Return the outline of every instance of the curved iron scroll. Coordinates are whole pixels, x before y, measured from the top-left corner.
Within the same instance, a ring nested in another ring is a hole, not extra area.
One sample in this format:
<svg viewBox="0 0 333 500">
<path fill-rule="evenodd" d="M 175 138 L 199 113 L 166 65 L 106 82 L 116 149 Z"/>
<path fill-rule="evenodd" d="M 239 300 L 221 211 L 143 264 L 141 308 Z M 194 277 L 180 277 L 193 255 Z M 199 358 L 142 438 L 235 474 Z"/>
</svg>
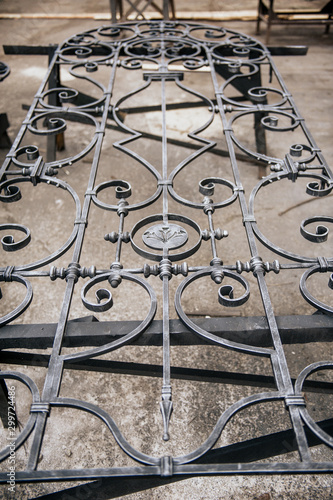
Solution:
<svg viewBox="0 0 333 500">
<path fill-rule="evenodd" d="M 0 202 L 13 205 L 23 200 L 28 186 L 37 193 L 46 188 L 50 199 L 56 189 L 74 201 L 73 212 L 66 214 L 72 225 L 68 231 L 43 246 L 44 255 L 39 260 L 30 260 L 28 251 L 38 235 L 38 228 L 26 227 L 24 219 L 0 224 L 2 248 L 8 263 L 0 269 L 0 283 L 27 289 L 20 304 L 4 312 L 0 319 L 1 333 L 6 334 L 6 325 L 21 317 L 33 302 L 36 280 L 63 281 L 64 291 L 43 387 L 40 396 L 35 382 L 21 372 L 1 372 L 1 379 L 14 380 L 27 386 L 33 395 L 30 419 L 15 441 L 18 449 L 31 438 L 27 468 L 16 473 L 16 481 L 85 479 L 118 475 L 157 475 L 219 473 L 263 473 L 333 471 L 333 462 L 315 462 L 311 456 L 308 437 L 310 430 L 322 444 L 332 448 L 332 438 L 309 416 L 302 390 L 306 378 L 313 372 L 332 368 L 332 360 L 306 367 L 294 384 L 289 371 L 267 282 L 267 273 L 284 274 L 291 269 L 303 271 L 299 284 L 301 297 L 315 309 L 332 317 L 333 256 L 304 252 L 303 246 L 296 250 L 280 247 L 274 235 L 266 235 L 256 211 L 258 197 L 272 187 L 284 183 L 289 187 L 304 183 L 308 197 L 326 198 L 333 190 L 333 174 L 311 136 L 266 47 L 254 39 L 227 29 L 182 22 L 142 22 L 105 26 L 72 36 L 59 46 L 15 142 L 1 169 Z M 170 350 L 173 341 L 171 330 L 170 311 L 173 307 L 187 335 L 196 336 L 198 343 L 270 360 L 272 368 L 272 390 L 240 398 L 220 413 L 206 440 L 187 453 L 170 456 L 150 455 L 132 445 L 121 432 L 119 423 L 105 409 L 82 398 L 61 396 L 62 376 L 66 368 L 92 363 L 98 357 L 142 340 L 155 323 L 158 282 L 162 288 L 162 327 L 159 336 L 163 357 L 160 409 L 163 441 L 173 440 L 170 430 L 173 408 Z M 38 462 L 52 408 L 70 408 L 96 416 L 103 422 L 116 445 L 137 463 L 133 467 L 45 470 Z M 299 461 L 285 463 L 230 463 L 209 461 L 215 444 L 224 435 L 226 424 L 246 408 L 283 401 L 296 439 Z M 65 353 L 73 297 L 78 293 L 84 309 L 97 315 L 112 312 L 117 304 L 117 294 L 130 285 L 149 303 L 143 317 L 123 334 L 118 332 L 96 345 L 88 339 L 83 350 Z M 260 293 L 268 334 L 261 346 L 248 337 L 229 337 L 222 328 L 217 332 L 192 318 L 184 306 L 185 294 L 205 289 L 208 280 L 215 291 L 215 307 L 229 316 L 247 304 L 254 289 Z M 180 160 L 170 161 L 169 144 L 179 144 L 168 128 L 168 112 L 183 103 L 169 103 L 173 92 L 203 111 L 192 130 L 187 130 L 186 148 Z M 111 213 L 108 233 L 93 244 L 114 243 L 115 249 L 110 259 L 110 244 L 102 267 L 92 260 L 84 265 L 81 258 L 93 210 L 101 217 Z M 229 206 L 238 211 L 248 243 L 248 262 L 231 261 L 221 241 L 235 230 L 215 227 Z M 47 161 L 41 153 L 40 140 L 69 133 L 69 127 L 78 123 L 85 127 L 86 133 L 74 150 Z M 239 126 L 245 121 L 255 124 L 257 133 L 279 135 L 295 131 L 303 138 L 298 142 L 285 142 L 280 155 L 239 133 Z M 160 161 L 140 145 L 144 138 L 156 139 L 155 135 L 138 127 L 131 118 L 134 107 L 137 113 L 156 111 L 160 117 Z M 333 217 L 330 213 L 309 214 L 308 218 L 299 222 L 300 233 L 307 242 L 319 244 L 327 241 Z M 271 171 L 247 192 L 244 187 L 237 154 L 245 154 L 249 162 L 266 166 Z M 228 153 L 213 172 L 208 160 L 218 149 L 212 127 L 218 126 Z M 47 87 L 47 80 L 59 67 L 70 75 L 71 86 Z M 318 298 L 309 286 L 310 278 L 326 276 L 328 299 Z M 188 79 L 204 71 L 211 76 L 209 95 L 205 94 Z M 122 179 L 122 163 L 142 171 L 142 186 L 134 186 L 127 168 Z M 92 163 L 84 188 L 72 180 L 86 162 Z M 183 176 L 199 170 L 201 176 L 194 186 L 184 186 Z M 148 106 L 145 96 L 159 88 L 161 104 Z M 198 265 L 191 259 L 210 244 L 209 257 Z M 261 255 L 259 242 L 276 256 L 274 262 L 265 262 Z M 103 149 L 112 142 L 118 156 L 113 164 Z M 268 66 L 275 82 L 261 83 Z M 6 446 L 0 456 L 5 461 L 10 454 Z M 172 282 L 179 280 L 172 303 Z M 81 84 L 91 92 L 89 96 L 79 90 Z M 7 482 L 6 472 L 0 472 L 0 481 Z"/>
</svg>

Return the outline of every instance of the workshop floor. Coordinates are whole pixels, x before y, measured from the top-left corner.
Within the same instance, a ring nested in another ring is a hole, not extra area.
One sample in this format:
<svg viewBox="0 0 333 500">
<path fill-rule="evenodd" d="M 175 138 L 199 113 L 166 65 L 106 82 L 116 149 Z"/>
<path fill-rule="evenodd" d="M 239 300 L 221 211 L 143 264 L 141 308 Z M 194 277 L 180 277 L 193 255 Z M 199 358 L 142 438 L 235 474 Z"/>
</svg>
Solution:
<svg viewBox="0 0 333 500">
<path fill-rule="evenodd" d="M 333 498 L 333 478 L 328 475 L 283 475 L 277 476 L 261 476 L 199 477 L 173 482 L 150 479 L 144 491 L 140 491 L 140 482 L 101 482 L 96 485 L 86 485 L 55 497 L 50 494 L 68 488 L 73 488 L 76 484 L 56 483 L 17 485 L 15 498 L 9 494 L 6 485 L 0 486 L 0 497 L 26 500 L 34 498 L 65 499 L 73 498 L 103 500 L 114 498 L 125 498 L 131 500 L 149 499 L 234 500 L 305 500 Z M 324 28 L 319 26 L 273 26 L 269 46 L 306 45 L 310 48 L 306 56 L 275 57 L 276 64 L 329 165 L 333 166 L 333 28 L 329 34 L 324 34 Z M 108 0 L 55 1 L 45 0 L 0 0 L 0 45 L 45 45 L 59 43 L 73 34 L 108 23 L 110 17 Z M 7 113 L 10 124 L 8 134 L 13 141 L 27 112 L 21 107 L 31 103 L 47 68 L 47 58 L 42 56 L 7 56 L 0 47 L 0 60 L 10 65 L 11 75 L 0 84 L 0 110 Z M 200 441 L 200 426 L 212 426 L 220 410 L 221 398 L 228 402 L 236 398 L 234 386 L 228 386 L 221 397 L 219 385 L 203 392 L 195 383 L 185 392 L 180 381 L 174 381 L 178 395 L 178 410 L 173 423 L 175 433 L 186 432 L 186 423 Z M 84 425 L 88 425 L 86 420 L 76 437 L 70 434 L 77 422 L 70 422 L 66 432 L 67 442 L 61 441 L 58 435 L 47 437 L 52 448 L 43 452 L 42 465 L 50 468 L 55 458 L 56 467 L 61 467 L 64 459 L 66 466 L 77 467 L 86 466 L 97 457 L 107 459 L 101 437 L 95 438 L 102 448 L 88 453 L 89 445 L 93 446 L 94 440 L 86 437 Z M 292 246 L 297 244 L 298 235 L 293 229 L 293 213 L 298 221 L 302 216 L 304 206 L 298 200 L 282 194 L 280 198 L 260 199 L 258 213 L 265 225 L 265 213 L 276 218 L 268 229 L 272 236 L 279 235 L 278 241 Z M 276 315 L 310 314 L 314 311 L 299 295 L 297 274 L 290 274 L 286 281 L 271 287 Z M 312 344 L 308 345 L 286 346 L 286 353 L 293 377 L 309 364 L 319 359 L 332 359 L 332 344 Z M 82 382 L 87 398 L 95 400 L 109 390 L 108 383 L 97 374 L 90 374 L 86 381 L 76 372 L 67 371 L 64 381 L 64 392 Z M 250 21 L 205 22 L 239 31 L 265 41 L 265 25 L 260 35 L 256 35 L 256 22 L 252 18 L 257 6 L 257 0 L 243 0 L 237 3 L 237 12 L 246 11 Z M 175 0 L 176 12 L 234 12 L 236 2 L 212 0 Z M 124 391 L 128 408 L 136 407 L 137 398 L 145 399 L 145 390 L 152 391 L 157 381 L 142 384 L 127 382 Z M 215 310 L 208 296 L 186 301 L 185 306 L 190 315 L 215 316 Z M 56 322 L 57 309 L 52 304 L 52 296 L 41 296 L 37 300 L 44 306 L 43 322 Z M 226 260 L 234 263 L 240 243 L 231 227 L 227 227 L 230 234 L 224 250 L 227 254 Z M 35 248 L 37 258 L 45 241 L 56 237 L 63 229 L 58 214 L 53 219 L 51 235 L 41 237 Z M 256 373 L 252 359 L 232 354 L 236 366 L 249 373 Z M 221 363 L 230 364 L 230 356 L 217 360 L 208 347 L 203 360 L 212 368 Z M 259 300 L 253 299 L 251 305 L 243 309 L 242 315 L 263 315 Z M 263 416 L 246 428 L 233 430 L 238 436 L 258 430 L 265 420 Z M 258 168 L 243 168 L 247 183 L 254 185 L 258 177 Z M 40 322 L 38 309 L 26 311 L 22 321 Z M 27 367 L 26 373 L 31 374 L 41 385 L 45 371 Z M 332 405 L 325 409 L 325 400 L 317 400 L 317 410 L 332 416 Z M 184 361 L 183 353 L 174 350 L 173 363 L 180 367 Z M 332 215 L 332 195 L 319 207 Z M 81 140 L 79 128 L 77 135 L 66 138 L 67 146 Z M 199 356 L 198 352 L 187 352 L 187 363 Z M 326 252 L 332 254 L 332 233 L 325 247 Z M 59 213 L 66 213 L 67 207 L 58 200 Z M 216 397 L 216 406 L 201 412 Z M 103 259 L 103 252 L 96 248 L 96 259 Z M 133 178 L 133 183 L 140 187 L 141 180 Z M 327 451 L 327 459 L 333 460 L 332 451 Z M 310 7 L 326 3 L 315 0 Z M 55 411 L 55 426 L 61 426 Z M 1 149 L 0 160 L 4 159 L 6 151 Z M 181 122 L 175 114 L 174 127 Z M 12 20 L 9 14 L 22 14 Z M 63 19 L 55 18 L 60 14 L 68 14 Z M 10 217 L 10 205 L 4 217 Z M 135 423 L 143 416 L 139 411 Z M 46 203 L 47 199 L 42 197 L 40 203 Z M 125 418 L 124 426 L 131 424 Z M 149 449 L 148 437 L 145 445 Z"/>
</svg>

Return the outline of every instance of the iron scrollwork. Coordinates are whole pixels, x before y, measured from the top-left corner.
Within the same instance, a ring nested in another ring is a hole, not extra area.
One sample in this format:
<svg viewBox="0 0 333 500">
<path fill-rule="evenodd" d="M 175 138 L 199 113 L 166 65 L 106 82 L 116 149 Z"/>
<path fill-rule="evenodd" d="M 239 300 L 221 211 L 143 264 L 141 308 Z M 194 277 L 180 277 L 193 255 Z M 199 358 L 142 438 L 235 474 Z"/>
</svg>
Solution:
<svg viewBox="0 0 333 500">
<path fill-rule="evenodd" d="M 118 473 L 132 475 L 157 475 L 217 473 L 260 473 L 333 471 L 332 463 L 315 463 L 311 458 L 305 427 L 314 432 L 321 443 L 333 448 L 332 438 L 319 428 L 308 413 L 302 391 L 305 380 L 312 372 L 332 368 L 332 361 L 307 366 L 293 384 L 284 352 L 266 278 L 268 272 L 284 274 L 291 268 L 303 271 L 299 286 L 302 296 L 316 310 L 333 316 L 333 305 L 317 298 L 307 289 L 310 277 L 326 273 L 329 292 L 333 289 L 333 255 L 316 257 L 282 248 L 261 227 L 256 210 L 256 198 L 273 184 L 307 182 L 306 194 L 319 198 L 329 195 L 333 187 L 333 175 L 322 154 L 314 142 L 266 47 L 250 37 L 226 29 L 181 22 L 143 22 L 100 27 L 71 37 L 58 47 L 48 71 L 48 78 L 59 66 L 70 74 L 71 86 L 48 87 L 46 78 L 37 93 L 16 140 L 1 169 L 0 202 L 16 204 L 22 201 L 22 186 L 37 190 L 42 186 L 50 190 L 57 187 L 74 201 L 73 213 L 67 214 L 73 225 L 71 235 L 38 261 L 20 264 L 20 252 L 34 242 L 36 232 L 22 221 L 0 224 L 0 231 L 7 231 L 1 241 L 8 258 L 18 258 L 0 269 L 0 282 L 15 281 L 27 289 L 21 305 L 1 315 L 0 326 L 21 317 L 33 301 L 33 279 L 63 281 L 64 294 L 43 390 L 40 396 L 34 381 L 20 372 L 1 372 L 1 379 L 15 379 L 28 387 L 33 397 L 31 416 L 16 442 L 17 449 L 32 436 L 27 469 L 17 473 L 17 481 L 87 479 L 118 474 L 113 468 L 87 469 L 80 474 L 73 470 L 45 471 L 37 464 L 51 407 L 70 408 L 96 415 L 109 430 L 118 446 L 138 463 Z M 226 349 L 271 360 L 276 389 L 242 398 L 220 413 L 207 440 L 185 455 L 171 456 L 148 455 L 128 442 L 111 414 L 92 402 L 59 396 L 63 371 L 71 364 L 88 361 L 136 342 L 154 322 L 158 310 L 154 282 L 162 285 L 162 342 L 163 360 L 160 405 L 164 441 L 172 440 L 170 425 L 174 409 L 172 397 L 170 311 L 172 306 L 170 281 L 176 276 L 181 279 L 174 294 L 174 308 L 186 331 L 218 349 Z M 211 451 L 231 419 L 247 407 L 284 400 L 296 438 L 300 461 L 282 465 L 267 463 L 205 464 L 199 459 Z M 74 294 L 78 289 L 84 308 L 95 314 L 113 313 L 117 292 L 130 284 L 138 287 L 149 302 L 147 316 L 122 337 L 79 352 L 63 353 L 64 341 Z M 229 312 L 246 305 L 254 288 L 259 290 L 270 335 L 270 348 L 231 339 L 203 327 L 184 310 L 183 301 L 186 290 L 195 289 L 207 278 L 211 278 L 217 307 Z M 194 147 L 179 161 L 169 161 L 167 115 L 169 107 L 167 86 L 198 103 L 205 111 L 205 119 L 193 130 L 188 131 L 188 141 Z M 161 160 L 158 166 L 139 144 L 145 134 L 124 118 L 133 101 L 139 107 L 140 101 L 156 85 L 161 91 Z M 81 257 L 92 208 L 102 217 L 106 213 L 118 220 L 118 229 L 112 225 L 104 238 L 116 248 L 111 262 L 106 251 L 106 267 L 81 266 Z M 237 207 L 248 243 L 248 262 L 230 261 L 220 241 L 233 231 L 232 227 L 217 228 L 227 207 Z M 268 134 L 285 134 L 294 131 L 303 135 L 302 143 L 286 142 L 281 156 L 248 143 L 245 135 L 238 137 L 238 125 L 243 119 L 254 121 L 258 130 Z M 65 132 L 72 123 L 84 124 L 89 132 L 75 150 L 49 160 L 42 156 L 39 141 L 44 137 L 54 139 Z M 300 222 L 300 231 L 305 240 L 320 244 L 327 241 L 332 215 L 318 213 Z M 240 151 L 271 170 L 248 194 L 245 189 L 236 155 Z M 204 155 L 215 151 L 216 141 L 210 135 L 210 126 L 218 123 L 229 153 L 213 174 Z M 127 169 L 121 179 L 121 165 L 125 158 L 145 173 L 143 183 L 151 183 L 150 192 L 140 200 Z M 108 163 L 108 178 L 98 177 L 102 146 L 113 133 L 112 144 L 119 155 L 118 164 Z M 211 93 L 205 96 L 187 81 L 189 76 L 204 69 L 211 74 Z M 83 161 L 92 163 L 84 193 L 78 193 L 71 176 Z M 186 191 L 180 177 L 199 163 L 201 176 L 192 191 Z M 186 262 L 205 245 L 210 245 L 210 258 L 199 266 Z M 258 240 L 282 261 L 264 262 L 259 253 Z M 130 90 L 114 89 L 118 74 L 132 82 Z M 139 267 L 132 268 L 127 265 L 124 247 L 140 260 Z M 261 73 L 268 64 L 275 83 L 261 84 Z M 78 90 L 81 82 L 94 94 L 88 98 Z M 19 242 L 7 232 L 15 230 L 25 234 Z M 60 257 L 69 258 L 69 266 L 57 267 Z M 28 135 L 36 140 L 36 144 L 24 145 L 23 138 Z M 133 222 L 133 216 L 144 209 L 144 217 Z M 8 448 L 3 448 L 0 459 L 8 459 Z M 229 94 L 236 90 L 241 93 L 241 99 Z M 0 480 L 6 482 L 6 472 L 0 472 Z M 193 212 L 201 215 L 200 223 L 196 221 Z M 97 288 L 94 300 L 88 295 Z M 178 210 L 170 210 L 171 201 Z M 311 224 L 319 224 L 314 233 Z M 185 209 L 194 209 L 189 216 Z"/>
</svg>

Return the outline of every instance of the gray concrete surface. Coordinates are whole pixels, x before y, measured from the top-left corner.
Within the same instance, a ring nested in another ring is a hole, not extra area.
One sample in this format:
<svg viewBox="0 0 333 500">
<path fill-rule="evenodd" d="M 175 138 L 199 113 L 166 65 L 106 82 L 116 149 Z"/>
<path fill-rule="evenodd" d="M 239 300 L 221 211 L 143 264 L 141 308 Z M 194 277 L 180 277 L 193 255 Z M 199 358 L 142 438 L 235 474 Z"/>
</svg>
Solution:
<svg viewBox="0 0 333 500">
<path fill-rule="evenodd" d="M 131 436 L 132 444 L 148 454 L 184 453 L 199 443 L 214 425 L 222 410 L 241 397 L 257 392 L 257 388 L 173 380 L 173 389 L 175 410 L 171 422 L 172 441 L 157 447 L 153 438 L 161 433 L 159 408 L 160 380 L 95 373 L 84 373 L 65 370 L 61 395 L 77 397 L 76 388 L 80 385 L 86 400 L 97 403 L 112 411 L 126 437 Z M 136 482 L 113 483 L 107 481 L 97 485 L 87 485 L 58 498 L 83 498 L 99 500 L 119 497 L 134 500 L 144 499 L 243 500 L 332 499 L 332 475 L 287 476 L 263 476 L 201 477 L 163 484 L 153 480 L 143 492 Z M 291 27 L 275 26 L 272 32 L 270 45 L 309 45 L 307 57 L 290 57 L 276 58 L 276 64 L 317 142 L 322 149 L 329 164 L 333 164 L 332 33 L 324 36 L 322 27 Z M 129 459 L 114 448 L 102 425 L 89 416 L 77 418 L 75 412 L 69 411 L 62 415 L 55 409 L 50 417 L 54 432 L 47 432 L 40 462 L 41 468 L 87 467 L 130 464 Z M 21 105 L 30 103 L 46 70 L 47 62 L 45 57 L 4 56 L 0 51 L 0 59 L 10 64 L 11 74 L 1 85 L 1 110 L 5 108 L 10 121 L 9 136 L 14 139 L 25 115 Z M 281 244 L 297 249 L 301 244 L 305 252 L 316 252 L 310 244 L 305 247 L 299 235 L 298 221 L 308 214 L 302 191 L 290 196 L 287 189 L 275 193 L 269 191 L 258 200 L 257 214 L 264 229 Z M 16 20 L 0 19 L 0 44 L 41 44 L 58 43 L 72 34 L 104 24 L 98 19 L 28 19 L 23 16 Z M 60 234 L 70 229 L 62 224 L 71 203 L 59 196 L 50 201 L 47 191 L 41 189 L 33 198 L 26 197 L 25 218 L 39 236 L 25 258 L 46 253 L 57 243 Z M 271 369 L 266 361 L 254 362 L 250 356 L 225 352 L 216 354 L 212 346 L 202 349 L 172 350 L 172 365 L 199 367 L 215 369 L 231 369 L 248 373 L 270 373 Z M 101 12 L 108 16 L 108 2 L 24 1 L 11 2 L 0 0 L 0 13 L 83 14 Z M 273 409 L 246 413 L 241 423 L 237 421 L 228 428 L 222 444 L 230 444 L 235 440 L 283 429 L 287 423 L 284 409 L 279 406 Z M 314 311 L 300 296 L 298 289 L 299 274 L 291 272 L 280 281 L 269 275 L 270 292 L 277 315 L 310 314 Z M 54 322 L 59 313 L 64 284 L 57 281 L 35 296 L 34 305 L 17 321 L 24 322 Z M 305 366 L 320 359 L 332 359 L 332 344 L 310 344 L 284 347 L 292 376 L 296 376 Z M 230 208 L 221 222 L 231 235 L 223 243 L 224 261 L 232 264 L 243 251 L 245 260 L 248 254 L 242 231 L 235 231 L 233 212 Z M 184 296 L 184 307 L 190 316 L 220 316 L 206 288 L 196 290 L 196 296 Z M 96 246 L 96 238 L 110 230 L 110 218 L 103 215 L 99 220 L 100 226 L 98 233 L 89 228 L 84 262 L 93 250 L 96 263 L 105 266 L 105 252 L 108 262 L 112 254 L 108 246 Z M 15 499 L 30 499 L 75 486 L 72 482 L 17 486 Z M 107 358 L 122 361 L 138 359 L 142 362 L 157 363 L 161 361 L 160 349 L 127 348 Z M 222 9 L 235 10 L 235 2 L 199 1 L 188 2 L 176 0 L 176 10 L 217 11 Z M 181 115 L 174 112 L 169 132 L 178 138 L 188 133 L 200 118 L 190 111 L 185 124 L 181 120 Z M 308 397 L 312 411 L 320 418 L 332 417 L 332 398 L 310 393 Z M 89 166 L 82 164 L 78 170 L 63 170 L 60 174 L 79 190 Z M 255 293 L 238 314 L 245 315 L 263 315 L 260 298 Z M 25 390 L 18 386 L 19 418 L 23 425 L 28 416 L 30 402 Z M 66 135 L 66 149 L 73 150 L 86 140 L 79 126 Z M 242 173 L 246 187 L 257 183 L 258 168 L 243 161 Z M 255 21 L 242 22 L 228 21 L 226 27 L 255 36 Z M 33 378 L 41 390 L 46 370 L 39 368 L 17 367 Z M 313 199 L 314 211 L 332 214 L 332 195 L 324 200 Z M 14 205 L 1 214 L 1 221 L 11 221 L 20 217 L 22 208 Z M 115 319 L 131 319 L 133 313 L 126 303 L 114 312 Z M 320 459 L 332 460 L 332 451 L 321 446 L 314 449 L 314 455 Z M 37 222 L 31 209 L 33 203 L 48 207 L 48 213 L 41 214 Z M 251 10 L 256 8 L 256 0 L 237 3 L 237 9 Z M 159 124 L 152 115 L 144 126 L 158 134 Z M 322 248 L 323 255 L 332 255 L 332 233 Z M 73 314 L 83 315 L 80 297 L 75 297 Z M 112 406 L 113 395 L 124 401 L 126 410 L 119 406 Z M 25 463 L 26 451 L 23 447 L 16 457 L 21 465 Z M 131 179 L 136 189 L 145 187 L 141 177 Z M 159 154 L 148 145 L 146 151 L 156 162 Z M 272 151 L 280 146 L 283 137 L 268 144 Z M 5 486 L 0 486 L 0 496 L 11 499 Z M 272 260 L 272 254 L 262 248 L 264 260 Z M 209 258 L 209 249 L 203 247 L 200 258 Z M 324 294 L 321 283 L 317 283 L 315 293 Z M 185 444 L 181 439 L 186 432 L 191 440 Z M 200 164 L 190 174 L 200 176 Z M 128 265 L 137 261 L 125 253 Z M 53 218 L 53 226 L 48 225 L 50 212 Z M 68 264 L 65 257 L 59 261 L 62 266 Z M 112 147 L 106 144 L 105 158 Z M 185 175 L 183 180 L 185 192 L 188 183 Z M 240 130 L 241 137 L 247 141 L 246 133 Z M 281 458 L 290 461 L 290 454 Z M 131 117 L 131 125 L 135 126 L 135 119 Z M 1 160 L 6 151 L 0 150 Z M 264 40 L 264 32 L 257 38 Z"/>
</svg>

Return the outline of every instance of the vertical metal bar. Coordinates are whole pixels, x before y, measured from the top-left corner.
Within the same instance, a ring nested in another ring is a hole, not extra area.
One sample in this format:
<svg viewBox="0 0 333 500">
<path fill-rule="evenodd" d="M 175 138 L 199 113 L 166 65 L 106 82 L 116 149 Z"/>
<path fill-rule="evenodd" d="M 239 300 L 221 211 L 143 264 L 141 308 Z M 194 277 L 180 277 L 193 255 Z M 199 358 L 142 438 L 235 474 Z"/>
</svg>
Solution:
<svg viewBox="0 0 333 500">
<path fill-rule="evenodd" d="M 171 276 L 170 262 L 168 260 L 168 251 L 164 248 L 161 264 L 163 268 L 160 275 L 163 281 L 163 376 L 162 399 L 160 407 L 162 413 L 164 429 L 163 438 L 165 441 L 169 440 L 169 436 L 168 427 L 173 405 L 171 400 L 172 394 L 171 386 L 170 351 L 169 307 L 169 280 Z M 161 99 L 162 121 L 162 175 L 164 183 L 168 178 L 168 163 L 167 140 L 166 107 L 166 81 L 164 76 L 161 77 Z M 168 187 L 165 183 L 163 186 L 163 223 L 168 226 Z M 160 69 L 161 72 L 166 71 L 164 49 L 165 51 L 164 34 L 161 41 L 162 59 Z"/>
<path fill-rule="evenodd" d="M 37 467 L 40 453 L 46 424 L 47 418 L 47 413 L 38 413 L 36 421 L 34 434 L 27 465 L 27 470 L 35 470 Z"/>
<path fill-rule="evenodd" d="M 213 223 L 212 212 L 213 211 L 209 210 L 207 216 L 208 216 L 209 226 L 210 236 L 211 242 L 211 246 L 213 259 L 215 259 L 219 256 L 217 254 L 216 241 L 214 227 Z"/>
<path fill-rule="evenodd" d="M 47 138 L 47 161 L 52 162 L 56 160 L 57 140 L 57 135 L 48 135 Z M 55 63 L 52 66 L 52 70 L 49 77 L 48 84 L 48 88 L 51 90 L 60 86 L 60 76 L 59 65 Z M 51 92 L 48 98 L 48 102 L 51 106 L 55 106 L 55 107 L 60 105 L 58 94 Z M 50 46 L 49 49 L 48 62 L 50 67 L 55 53 L 58 46 Z M 63 131 L 61 134 L 63 138 Z"/>
<path fill-rule="evenodd" d="M 63 370 L 63 361 L 60 355 L 64 335 L 71 305 L 75 284 L 78 278 L 76 270 L 80 267 L 79 262 L 85 233 L 86 225 L 82 222 L 79 227 L 72 257 L 73 274 L 69 273 L 66 279 L 67 283 L 58 324 L 51 353 L 49 365 L 44 384 L 42 396 L 42 401 L 47 402 L 58 396 Z M 105 94 L 105 101 L 103 114 L 100 129 L 96 131 L 98 136 L 95 148 L 95 152 L 87 188 L 88 193 L 92 191 L 96 179 L 98 164 L 101 152 L 104 132 L 108 115 L 113 85 L 117 66 L 116 62 L 113 63 L 108 88 Z M 33 441 L 30 452 L 29 461 L 29 467 L 33 469 L 37 467 L 39 454 L 42 444 L 47 417 L 46 413 L 38 415 L 35 426 Z M 87 221 L 91 202 L 91 196 L 90 194 L 85 197 L 82 213 L 82 221 Z M 120 47 L 119 46 L 114 56 L 114 61 L 117 61 L 119 55 Z M 56 64 L 55 59 L 52 64 Z"/>
<path fill-rule="evenodd" d="M 160 404 L 160 408 L 162 413 L 164 429 L 163 436 L 163 440 L 168 441 L 169 439 L 169 431 L 168 433 L 169 422 L 173 406 L 171 398 L 172 398 L 171 380 L 170 357 L 170 340 L 169 317 L 169 276 L 167 274 L 163 276 L 163 377 L 162 396 L 162 400 Z"/>
<path fill-rule="evenodd" d="M 278 390 L 286 395 L 293 394 L 294 390 L 277 325 L 273 309 L 264 276 L 264 270 L 258 265 L 254 273 L 256 277 L 271 334 L 272 340 L 276 355 L 271 357 L 272 366 Z M 230 130 L 228 128 L 222 99 L 216 77 L 213 59 L 208 51 L 207 56 L 210 66 L 219 111 L 225 135 L 230 157 L 231 165 L 235 181 L 239 185 L 240 181 L 240 177 Z M 243 217 L 245 229 L 252 258 L 253 257 L 258 257 L 258 251 L 255 237 L 252 226 L 253 222 L 245 220 L 248 213 L 247 204 L 244 191 L 239 190 L 239 202 Z M 297 429 L 295 433 L 299 442 L 299 452 L 302 460 L 309 461 L 309 454 L 304 431 L 301 422 L 301 418 L 298 412 L 293 411 L 289 414 L 292 418 L 292 423 L 297 426 Z"/>
<path fill-rule="evenodd" d="M 163 181 L 166 181 L 168 176 L 168 169 L 167 146 L 167 138 L 166 115 L 166 94 L 165 96 L 166 84 L 165 79 L 166 78 L 162 77 L 161 84 L 161 90 L 162 96 L 161 94 L 162 117 L 162 171 Z M 168 224 L 168 189 L 167 185 L 163 185 L 163 219 L 165 224 Z"/>
<path fill-rule="evenodd" d="M 116 250 L 115 261 L 116 263 L 120 263 L 121 254 L 122 242 L 123 241 L 122 238 L 124 227 L 124 222 L 125 214 L 123 213 L 121 213 L 119 217 L 119 224 L 118 237 Z"/>
</svg>

